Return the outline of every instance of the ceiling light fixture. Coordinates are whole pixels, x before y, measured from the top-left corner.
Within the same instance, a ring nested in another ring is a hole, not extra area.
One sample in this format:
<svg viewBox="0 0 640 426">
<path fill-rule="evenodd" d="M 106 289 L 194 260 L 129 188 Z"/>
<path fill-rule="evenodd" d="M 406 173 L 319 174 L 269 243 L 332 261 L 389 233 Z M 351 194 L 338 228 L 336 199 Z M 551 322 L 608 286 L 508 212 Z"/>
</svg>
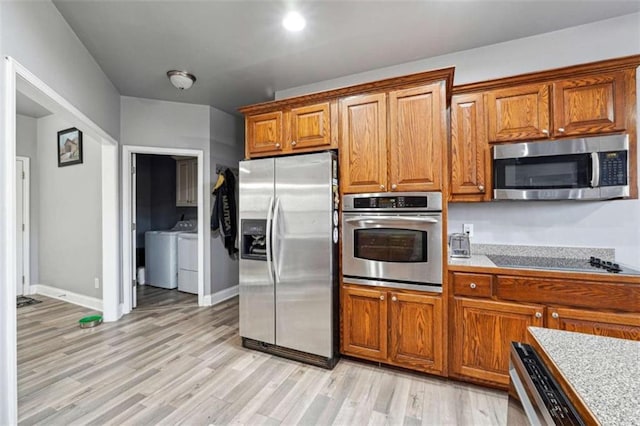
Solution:
<svg viewBox="0 0 640 426">
<path fill-rule="evenodd" d="M 290 31 L 295 32 L 302 30 L 306 26 L 306 22 L 305 18 L 299 13 L 294 11 L 291 11 L 285 16 L 282 22 L 284 28 Z"/>
<path fill-rule="evenodd" d="M 167 71 L 167 75 L 171 82 L 173 86 L 181 90 L 186 90 L 190 88 L 194 83 L 196 81 L 196 77 L 194 75 L 184 71 L 175 70 Z"/>
</svg>

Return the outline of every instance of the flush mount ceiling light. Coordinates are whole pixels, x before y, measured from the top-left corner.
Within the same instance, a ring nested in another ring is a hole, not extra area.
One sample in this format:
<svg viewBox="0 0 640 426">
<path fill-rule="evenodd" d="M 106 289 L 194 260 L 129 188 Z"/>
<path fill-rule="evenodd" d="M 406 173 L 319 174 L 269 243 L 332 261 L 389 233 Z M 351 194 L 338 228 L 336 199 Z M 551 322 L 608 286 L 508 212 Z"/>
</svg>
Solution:
<svg viewBox="0 0 640 426">
<path fill-rule="evenodd" d="M 287 13 L 284 18 L 282 22 L 284 28 L 290 31 L 295 32 L 302 30 L 306 26 L 306 21 L 304 17 L 299 13 L 294 11 L 290 11 L 292 12 Z"/>
<path fill-rule="evenodd" d="M 167 75 L 173 85 L 177 88 L 181 90 L 185 90 L 190 88 L 196 80 L 196 77 L 188 72 L 176 70 L 167 71 Z"/>
</svg>

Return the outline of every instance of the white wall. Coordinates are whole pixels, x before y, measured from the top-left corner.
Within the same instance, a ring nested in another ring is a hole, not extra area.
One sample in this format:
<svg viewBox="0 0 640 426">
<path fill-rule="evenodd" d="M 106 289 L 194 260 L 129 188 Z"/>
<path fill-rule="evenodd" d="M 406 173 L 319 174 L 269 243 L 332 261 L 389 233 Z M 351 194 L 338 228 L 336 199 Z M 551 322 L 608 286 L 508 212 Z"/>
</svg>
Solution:
<svg viewBox="0 0 640 426">
<path fill-rule="evenodd" d="M 211 180 L 214 184 L 216 180 L 216 166 L 222 166 L 238 169 L 238 163 L 244 156 L 244 120 L 212 107 L 210 107 L 211 166 Z M 239 284 L 239 264 L 237 258 L 232 258 L 224 246 L 224 240 L 219 231 L 213 231 L 212 236 L 211 259 L 211 278 L 212 294 Z M 236 191 L 239 185 L 236 180 Z M 236 193 L 236 201 L 238 201 L 237 192 Z"/>
<path fill-rule="evenodd" d="M 629 55 L 640 54 L 640 14 L 633 14 L 612 19 L 494 45 L 399 65 L 277 92 L 275 99 L 279 99 L 395 76 L 455 65 L 455 84 L 462 84 Z M 506 202 L 449 204 L 449 232 L 461 232 L 463 223 L 475 224 L 473 241 L 477 243 L 502 243 L 553 246 L 578 246 L 615 248 L 617 261 L 640 266 L 640 200 L 619 200 L 606 202 Z"/>
<path fill-rule="evenodd" d="M 37 147 L 37 119 L 21 115 L 17 115 L 16 120 L 16 155 L 30 158 L 30 210 L 29 214 L 30 222 L 30 277 L 31 283 L 39 283 L 38 255 L 39 251 L 38 247 L 39 223 L 39 181 Z"/>
<path fill-rule="evenodd" d="M 40 210 L 38 240 L 39 248 L 39 279 L 38 283 L 96 298 L 102 299 L 102 287 L 95 289 L 94 278 L 102 278 L 102 226 L 101 175 L 101 144 L 85 131 L 83 135 L 83 163 L 64 167 L 57 167 L 57 132 L 70 127 L 81 127 L 57 114 L 38 119 L 38 160 L 36 168 L 39 175 L 39 206 Z"/>
<path fill-rule="evenodd" d="M 210 149 L 210 125 L 209 106 L 197 105 L 122 96 L 121 101 L 121 145 L 130 145 L 175 148 L 198 149 L 204 151 L 204 184 L 206 188 L 211 188 Z M 211 270 L 210 266 L 211 248 L 211 234 L 209 226 L 205 226 L 204 244 L 205 264 L 204 273 L 205 295 L 210 294 L 211 290 L 207 283 L 211 283 Z M 211 205 L 210 191 L 206 191 L 209 195 L 205 201 L 205 206 Z M 208 221 L 209 217 L 197 219 Z"/>
<path fill-rule="evenodd" d="M 2 20 L 0 24 L 0 36 L 3 40 L 1 56 L 11 56 L 66 99 L 117 140 L 119 135 L 119 93 L 75 34 L 51 1 L 1 1 L 0 6 L 2 10 Z"/>
</svg>

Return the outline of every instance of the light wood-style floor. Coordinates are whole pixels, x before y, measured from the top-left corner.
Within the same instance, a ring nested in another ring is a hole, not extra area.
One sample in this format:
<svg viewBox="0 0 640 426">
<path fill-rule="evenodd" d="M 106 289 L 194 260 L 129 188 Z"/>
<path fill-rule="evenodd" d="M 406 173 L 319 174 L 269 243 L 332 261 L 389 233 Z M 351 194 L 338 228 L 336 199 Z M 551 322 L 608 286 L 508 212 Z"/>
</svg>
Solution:
<svg viewBox="0 0 640 426">
<path fill-rule="evenodd" d="M 238 298 L 208 308 L 186 307 L 147 309 L 135 312 L 114 323 L 105 323 L 93 329 L 79 329 L 77 320 L 92 312 L 87 309 L 37 295 L 44 303 L 18 309 L 19 420 L 21 424 L 111 424 L 115 425 L 178 424 L 200 425 L 213 424 L 277 425 L 281 424 L 326 425 L 405 424 L 498 425 L 506 423 L 506 393 L 344 359 L 331 371 L 241 348 L 238 332 Z"/>
<path fill-rule="evenodd" d="M 152 286 L 150 285 L 136 285 L 137 303 L 137 309 L 175 308 L 179 306 L 188 307 L 197 307 L 198 303 L 198 298 L 197 294 L 193 294 L 181 292 L 176 289 L 171 290 Z"/>
</svg>

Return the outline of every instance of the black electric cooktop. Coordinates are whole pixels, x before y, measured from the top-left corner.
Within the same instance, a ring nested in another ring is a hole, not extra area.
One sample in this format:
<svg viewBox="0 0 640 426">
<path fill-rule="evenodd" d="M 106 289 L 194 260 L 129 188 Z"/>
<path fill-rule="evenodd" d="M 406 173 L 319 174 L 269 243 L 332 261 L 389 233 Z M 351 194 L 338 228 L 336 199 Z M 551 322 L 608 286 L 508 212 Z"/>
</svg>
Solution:
<svg viewBox="0 0 640 426">
<path fill-rule="evenodd" d="M 587 259 L 544 257 L 516 256 L 505 255 L 486 255 L 496 266 L 502 267 L 558 270 L 597 273 L 609 273 L 629 275 L 640 275 L 640 271 L 614 262 L 607 261 L 594 257 Z"/>
</svg>

